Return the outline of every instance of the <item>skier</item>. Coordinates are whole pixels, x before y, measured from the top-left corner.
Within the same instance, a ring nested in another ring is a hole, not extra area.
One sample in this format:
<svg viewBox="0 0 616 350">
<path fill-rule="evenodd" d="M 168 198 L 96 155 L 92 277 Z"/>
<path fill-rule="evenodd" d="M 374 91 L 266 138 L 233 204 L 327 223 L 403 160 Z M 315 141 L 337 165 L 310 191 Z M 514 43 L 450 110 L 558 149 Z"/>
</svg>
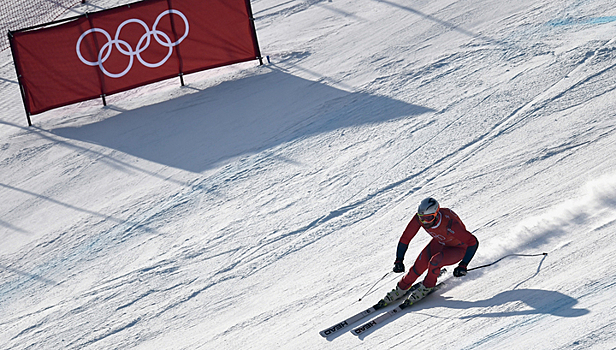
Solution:
<svg viewBox="0 0 616 350">
<path fill-rule="evenodd" d="M 403 297 L 406 292 L 423 272 L 428 270 L 427 275 L 417 288 L 409 294 L 408 299 L 412 302 L 419 300 L 429 293 L 435 286 L 442 267 L 460 262 L 453 272 L 454 277 L 466 276 L 467 266 L 473 257 L 478 247 L 478 239 L 467 230 L 458 216 L 451 210 L 447 208 L 441 208 L 438 202 L 432 198 L 425 198 L 420 204 L 417 212 L 408 224 L 399 241 L 393 271 L 400 274 L 406 270 L 403 261 L 409 243 L 418 232 L 420 227 L 424 228 L 433 238 L 420 254 L 408 272 L 397 284 L 395 289 L 388 293 L 383 300 L 387 304 Z"/>
</svg>

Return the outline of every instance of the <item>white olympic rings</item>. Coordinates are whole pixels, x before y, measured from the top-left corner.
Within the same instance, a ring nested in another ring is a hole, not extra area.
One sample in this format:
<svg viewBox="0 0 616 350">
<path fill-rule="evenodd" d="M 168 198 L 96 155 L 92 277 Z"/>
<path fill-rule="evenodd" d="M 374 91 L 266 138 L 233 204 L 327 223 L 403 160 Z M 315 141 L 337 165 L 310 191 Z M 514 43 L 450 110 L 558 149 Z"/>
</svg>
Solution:
<svg viewBox="0 0 616 350">
<path fill-rule="evenodd" d="M 138 19 L 128 19 L 120 24 L 116 31 L 114 40 L 109 33 L 103 29 L 99 28 L 93 28 L 82 33 L 77 42 L 76 47 L 77 54 L 80 60 L 85 64 L 91 66 L 99 66 L 102 72 L 109 77 L 114 78 L 119 78 L 125 75 L 129 72 L 133 65 L 135 56 L 145 66 L 151 68 L 159 67 L 165 63 L 172 54 L 174 46 L 179 45 L 187 36 L 189 32 L 189 24 L 185 15 L 179 11 L 171 9 L 163 12 L 158 16 L 151 31 L 146 23 Z M 167 34 L 157 29 L 160 20 L 167 14 L 176 14 L 181 17 L 185 25 L 185 33 L 176 42 L 172 42 Z M 88 34 L 96 32 L 101 33 L 106 37 L 107 41 L 100 49 L 98 53 L 98 61 L 88 61 L 82 55 L 80 47 L 82 41 Z M 119 52 L 129 57 L 129 63 L 126 69 L 119 73 L 111 73 L 104 68 L 103 63 L 108 59 L 111 54 L 113 49 L 113 44 L 117 48 Z M 136 23 L 141 25 L 146 31 L 138 42 L 135 51 L 132 46 L 124 40 L 120 40 L 119 37 L 122 28 L 129 23 Z M 149 46 L 152 34 L 159 44 L 169 49 L 167 55 L 160 61 L 156 63 L 151 63 L 147 62 L 141 57 L 141 53 L 145 51 Z M 158 37 L 160 36 L 165 40 L 163 41 Z"/>
</svg>

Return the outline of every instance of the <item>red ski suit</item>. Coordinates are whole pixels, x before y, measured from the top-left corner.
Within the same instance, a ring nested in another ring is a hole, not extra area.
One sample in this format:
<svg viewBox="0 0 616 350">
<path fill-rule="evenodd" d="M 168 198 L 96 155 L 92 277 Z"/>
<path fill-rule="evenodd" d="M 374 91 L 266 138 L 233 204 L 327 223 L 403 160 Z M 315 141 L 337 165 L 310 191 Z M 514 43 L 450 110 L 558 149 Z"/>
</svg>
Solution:
<svg viewBox="0 0 616 350">
<path fill-rule="evenodd" d="M 397 255 L 397 261 L 402 261 L 409 244 L 422 226 L 433 238 L 420 254 L 411 268 L 398 284 L 401 289 L 409 289 L 417 278 L 430 267 L 423 283 L 427 287 L 434 287 L 442 267 L 460 262 L 465 266 L 470 262 L 478 246 L 478 239 L 467 230 L 460 218 L 451 210 L 447 208 L 441 208 L 439 214 L 432 227 L 426 228 L 421 223 L 416 213 L 407 226 L 399 241 Z"/>
</svg>

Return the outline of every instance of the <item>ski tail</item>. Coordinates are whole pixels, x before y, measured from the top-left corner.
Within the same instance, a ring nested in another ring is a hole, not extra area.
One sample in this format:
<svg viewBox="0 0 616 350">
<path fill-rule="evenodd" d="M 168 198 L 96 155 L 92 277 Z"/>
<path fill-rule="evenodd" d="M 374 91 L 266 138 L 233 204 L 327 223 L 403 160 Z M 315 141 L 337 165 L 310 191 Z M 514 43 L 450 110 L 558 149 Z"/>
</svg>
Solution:
<svg viewBox="0 0 616 350">
<path fill-rule="evenodd" d="M 351 325 L 357 322 L 367 316 L 372 314 L 377 309 L 373 306 L 346 319 L 341 322 L 336 324 L 321 331 L 319 333 L 321 336 L 326 337 L 330 336 Z"/>
<path fill-rule="evenodd" d="M 382 324 L 387 320 L 403 312 L 407 308 L 419 302 L 425 298 L 425 297 L 417 301 L 413 302 L 407 299 L 393 309 L 387 312 L 380 315 L 366 323 L 358 327 L 351 330 L 351 333 L 357 336 L 361 335 L 372 328 L 380 324 Z M 431 291 L 426 294 L 426 297 L 431 294 L 440 289 L 444 284 L 444 282 L 439 282 Z"/>
</svg>

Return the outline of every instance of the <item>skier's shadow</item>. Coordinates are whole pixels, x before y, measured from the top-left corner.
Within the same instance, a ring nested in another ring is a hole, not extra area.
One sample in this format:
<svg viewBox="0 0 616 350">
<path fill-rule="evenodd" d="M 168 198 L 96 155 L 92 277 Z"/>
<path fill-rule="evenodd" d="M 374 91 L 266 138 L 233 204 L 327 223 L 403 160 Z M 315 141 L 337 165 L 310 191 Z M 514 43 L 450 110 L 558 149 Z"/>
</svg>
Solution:
<svg viewBox="0 0 616 350">
<path fill-rule="evenodd" d="M 532 309 L 486 313 L 480 312 L 474 315 L 463 316 L 461 319 L 468 319 L 480 317 L 504 317 L 539 314 L 548 314 L 561 317 L 578 317 L 588 314 L 590 310 L 574 308 L 578 301 L 571 297 L 555 291 L 551 291 L 536 289 L 522 289 L 506 291 L 498 294 L 489 299 L 477 301 L 468 301 L 445 299 L 440 306 L 448 308 L 457 309 L 485 308 L 499 305 L 503 305 L 510 302 L 521 301 Z"/>
<path fill-rule="evenodd" d="M 551 291 L 535 289 L 521 289 L 506 291 L 498 294 L 488 299 L 476 301 L 453 300 L 449 298 L 436 295 L 434 295 L 409 309 L 408 313 L 415 313 L 437 307 L 468 310 L 474 308 L 488 308 L 509 303 L 520 301 L 530 307 L 530 309 L 487 313 L 479 311 L 475 314 L 460 317 L 460 319 L 469 319 L 481 317 L 494 318 L 500 318 L 525 315 L 546 314 L 562 317 L 579 317 L 587 314 L 591 311 L 581 308 L 573 308 L 579 302 L 574 298 L 555 291 Z M 374 327 L 364 334 L 360 335 L 358 338 L 362 340 L 376 330 L 398 319 L 398 317 L 394 317 Z M 427 316 L 438 317 L 438 315 L 422 313 Z M 364 320 L 363 323 L 368 322 Z"/>
</svg>

